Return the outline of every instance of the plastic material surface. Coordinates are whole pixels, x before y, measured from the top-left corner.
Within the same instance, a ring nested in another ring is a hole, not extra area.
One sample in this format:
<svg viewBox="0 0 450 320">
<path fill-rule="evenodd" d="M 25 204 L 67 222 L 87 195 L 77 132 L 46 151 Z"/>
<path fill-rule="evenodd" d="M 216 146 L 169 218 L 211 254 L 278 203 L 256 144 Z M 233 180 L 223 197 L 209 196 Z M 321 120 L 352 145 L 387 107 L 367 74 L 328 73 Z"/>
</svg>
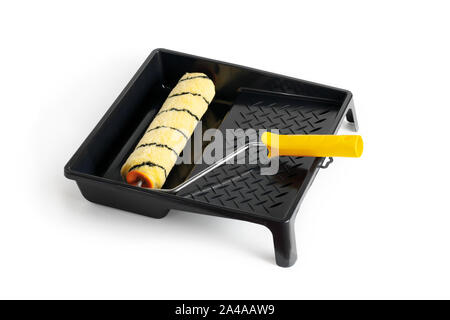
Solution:
<svg viewBox="0 0 450 320">
<path fill-rule="evenodd" d="M 285 267 L 291 266 L 296 260 L 294 222 L 300 203 L 313 180 L 324 158 L 306 157 L 280 157 L 280 171 L 274 176 L 260 176 L 258 165 L 230 165 L 208 174 L 177 194 L 170 194 L 128 185 L 120 175 L 120 168 L 165 100 L 170 90 L 185 72 L 204 72 L 215 82 L 216 96 L 202 119 L 203 128 L 218 128 L 222 130 L 229 128 L 279 129 L 281 134 L 334 134 L 345 117 L 357 127 L 351 92 L 236 65 L 161 49 L 152 52 L 133 78 L 73 156 L 64 168 L 65 177 L 75 180 L 84 197 L 90 201 L 156 218 L 163 218 L 171 209 L 175 209 L 248 221 L 264 225 L 269 228 L 273 235 L 277 265 Z M 171 171 L 163 188 L 174 188 L 206 165 L 177 165 Z"/>
<path fill-rule="evenodd" d="M 261 138 L 262 142 L 266 145 L 269 150 L 269 154 L 268 157 L 277 156 L 297 156 L 320 157 L 360 157 L 363 151 L 363 141 L 360 135 L 280 135 L 269 132 L 264 132 Z"/>
</svg>

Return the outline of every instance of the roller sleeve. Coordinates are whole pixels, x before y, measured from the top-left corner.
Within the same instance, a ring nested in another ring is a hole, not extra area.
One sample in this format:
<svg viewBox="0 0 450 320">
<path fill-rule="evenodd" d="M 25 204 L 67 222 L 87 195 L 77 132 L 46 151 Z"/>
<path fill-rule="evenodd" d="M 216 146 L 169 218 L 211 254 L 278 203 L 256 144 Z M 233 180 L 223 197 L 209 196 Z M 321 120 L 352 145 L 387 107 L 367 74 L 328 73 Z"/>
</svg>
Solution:
<svg viewBox="0 0 450 320">
<path fill-rule="evenodd" d="M 204 73 L 186 73 L 179 81 L 170 93 L 168 97 L 140 140 L 122 167 L 121 173 L 128 183 L 136 185 L 140 182 L 143 187 L 152 188 L 161 188 L 166 180 L 177 159 L 209 105 L 215 94 L 214 83 Z"/>
</svg>

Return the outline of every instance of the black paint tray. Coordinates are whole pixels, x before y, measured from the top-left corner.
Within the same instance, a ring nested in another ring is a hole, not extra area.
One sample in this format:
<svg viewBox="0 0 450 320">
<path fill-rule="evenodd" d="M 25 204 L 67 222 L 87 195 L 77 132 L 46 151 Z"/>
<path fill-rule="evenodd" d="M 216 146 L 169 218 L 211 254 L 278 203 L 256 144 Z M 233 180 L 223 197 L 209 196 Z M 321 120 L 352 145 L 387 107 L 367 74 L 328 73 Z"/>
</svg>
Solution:
<svg viewBox="0 0 450 320">
<path fill-rule="evenodd" d="M 66 178 L 75 180 L 83 196 L 89 201 L 156 218 L 162 218 L 172 209 L 180 210 L 254 222 L 268 227 L 273 235 L 276 261 L 279 266 L 287 267 L 294 264 L 297 258 L 293 223 L 300 204 L 325 158 L 301 157 L 280 157 L 280 170 L 275 176 L 259 175 L 259 165 L 241 164 L 221 166 L 176 194 L 165 193 L 155 190 L 140 188 L 126 184 L 120 175 L 120 168 L 165 100 L 170 90 L 185 72 L 203 72 L 213 79 L 216 87 L 216 94 L 202 121 L 204 129 L 213 128 L 224 130 L 228 128 L 279 129 L 281 134 L 335 134 L 345 117 L 357 128 L 352 94 L 348 91 L 236 65 L 162 49 L 153 51 L 126 87 L 64 168 Z M 207 165 L 176 165 L 170 173 L 164 188 L 174 188 Z"/>
</svg>

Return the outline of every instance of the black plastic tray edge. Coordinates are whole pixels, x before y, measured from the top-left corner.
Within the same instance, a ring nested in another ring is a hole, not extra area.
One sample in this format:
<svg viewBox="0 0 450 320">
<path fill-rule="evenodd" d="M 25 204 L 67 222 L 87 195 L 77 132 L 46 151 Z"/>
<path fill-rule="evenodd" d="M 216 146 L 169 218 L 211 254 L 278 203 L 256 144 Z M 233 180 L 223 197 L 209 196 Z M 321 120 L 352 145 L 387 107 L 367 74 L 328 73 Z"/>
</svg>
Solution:
<svg viewBox="0 0 450 320">
<path fill-rule="evenodd" d="M 149 62 L 159 51 L 159 49 L 154 49 L 139 68 L 132 78 L 114 101 L 100 120 L 94 128 L 82 143 L 80 146 L 64 167 L 64 174 L 66 178 L 70 179 L 75 180 L 76 177 L 81 177 L 86 176 L 90 178 L 101 178 L 91 175 L 85 175 L 72 170 L 71 165 L 78 157 L 81 152 L 85 147 L 92 139 L 122 99 L 133 85 L 138 78 L 146 67 Z M 98 181 L 106 180 L 110 183 L 110 180 L 103 179 Z"/>
</svg>

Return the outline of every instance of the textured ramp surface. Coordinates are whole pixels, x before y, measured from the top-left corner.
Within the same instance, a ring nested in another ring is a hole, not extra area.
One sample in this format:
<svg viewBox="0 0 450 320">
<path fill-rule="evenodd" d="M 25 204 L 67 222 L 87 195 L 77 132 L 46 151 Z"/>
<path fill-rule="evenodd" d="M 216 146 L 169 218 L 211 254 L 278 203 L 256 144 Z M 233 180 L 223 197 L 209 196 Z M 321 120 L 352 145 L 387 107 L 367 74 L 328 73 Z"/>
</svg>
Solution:
<svg viewBox="0 0 450 320">
<path fill-rule="evenodd" d="M 245 213 L 249 213 L 280 220 L 286 219 L 290 207 L 295 204 L 296 199 L 305 180 L 306 175 L 313 165 L 315 158 L 301 157 L 280 157 L 279 172 L 272 176 L 260 175 L 260 165 L 242 164 L 229 164 L 221 166 L 180 192 L 181 196 L 210 204 L 239 210 Z M 245 91 L 240 94 L 232 108 L 219 128 L 224 132 L 226 128 L 257 129 L 278 129 L 281 134 L 329 134 L 333 132 L 332 125 L 340 107 L 331 101 L 322 101 L 308 98 L 264 93 L 249 91 Z M 203 164 L 196 166 L 191 175 L 196 173 L 207 166 Z M 227 150 L 234 150 L 234 145 L 225 146 Z"/>
</svg>

